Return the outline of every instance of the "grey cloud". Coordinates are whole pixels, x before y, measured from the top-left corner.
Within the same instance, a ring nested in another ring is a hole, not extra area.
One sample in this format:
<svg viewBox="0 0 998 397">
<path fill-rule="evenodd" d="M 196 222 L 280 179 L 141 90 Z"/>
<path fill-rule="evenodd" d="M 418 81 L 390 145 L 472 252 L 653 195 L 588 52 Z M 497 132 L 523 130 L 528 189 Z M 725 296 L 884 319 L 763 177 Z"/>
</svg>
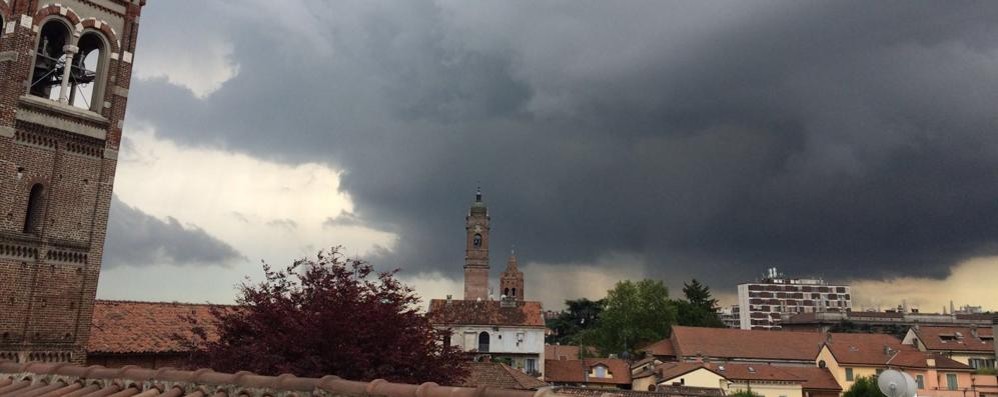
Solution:
<svg viewBox="0 0 998 397">
<path fill-rule="evenodd" d="M 345 170 L 342 188 L 349 192 L 365 221 L 401 236 L 394 253 L 374 259 L 415 269 L 459 271 L 463 253 L 463 217 L 476 184 L 482 184 L 495 221 L 492 245 L 500 252 L 515 244 L 532 261 L 547 263 L 592 263 L 611 252 L 645 257 L 649 275 L 703 278 L 724 287 L 776 264 L 788 272 L 848 278 L 904 274 L 942 277 L 955 262 L 973 255 L 998 253 L 998 199 L 998 146 L 993 105 L 998 102 L 998 4 L 976 2 L 939 3 L 660 2 L 484 3 L 414 2 L 308 2 L 314 22 L 310 31 L 258 29 L 271 23 L 265 14 L 211 12 L 211 21 L 191 21 L 191 28 L 232 40 L 240 74 L 203 102 L 163 80 L 135 81 L 130 94 L 130 119 L 154 123 L 159 133 L 187 145 L 217 145 L 284 162 L 322 161 Z M 144 13 L 143 36 L 167 35 L 191 5 L 178 1 L 151 3 Z"/>
<path fill-rule="evenodd" d="M 202 229 L 193 225 L 183 225 L 170 216 L 164 221 L 143 212 L 120 201 L 117 196 L 113 196 L 111 205 L 106 246 L 103 261 L 105 267 L 131 266 L 139 267 L 163 264 L 181 266 L 193 265 L 204 266 L 229 266 L 233 261 L 246 259 L 240 253 L 226 243 L 210 235 Z"/>
<path fill-rule="evenodd" d="M 363 226 L 367 224 L 355 214 L 342 210 L 336 217 L 328 217 L 323 223 L 323 227 L 352 226 Z"/>
<path fill-rule="evenodd" d="M 284 229 L 288 231 L 293 231 L 297 229 L 299 225 L 294 220 L 290 219 L 274 219 L 266 223 L 267 226 Z"/>
</svg>

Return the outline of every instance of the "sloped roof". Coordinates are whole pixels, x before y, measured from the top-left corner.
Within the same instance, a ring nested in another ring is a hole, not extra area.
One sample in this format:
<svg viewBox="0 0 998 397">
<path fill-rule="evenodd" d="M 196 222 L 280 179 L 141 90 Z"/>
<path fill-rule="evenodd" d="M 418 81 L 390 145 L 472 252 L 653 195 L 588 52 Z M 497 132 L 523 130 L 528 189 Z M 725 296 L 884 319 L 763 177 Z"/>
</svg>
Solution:
<svg viewBox="0 0 998 397">
<path fill-rule="evenodd" d="M 969 366 L 938 354 L 924 352 L 916 350 L 903 350 L 898 352 L 886 362 L 888 365 L 902 368 L 911 368 L 924 369 L 929 368 L 928 361 L 930 359 L 934 360 L 934 367 L 941 369 L 963 371 L 973 371 L 973 368 Z"/>
<path fill-rule="evenodd" d="M 462 365 L 469 373 L 460 386 L 471 387 L 485 387 L 505 389 L 534 390 L 547 386 L 545 382 L 526 374 L 521 371 L 501 363 L 481 362 L 469 362 Z"/>
<path fill-rule="evenodd" d="M 659 341 L 658 341 L 644 347 L 642 350 L 651 354 L 654 356 L 661 356 L 674 357 L 676 354 L 672 341 L 669 339 L 664 339 Z"/>
<path fill-rule="evenodd" d="M 545 344 L 545 359 L 561 359 L 563 356 L 565 359 L 574 360 L 580 357 L 580 346 L 564 345 L 551 345 Z"/>
<path fill-rule="evenodd" d="M 185 352 L 190 350 L 173 336 L 191 337 L 191 324 L 183 320 L 182 316 L 193 316 L 201 324 L 210 325 L 212 318 L 210 308 L 214 305 L 178 303 L 95 300 L 94 311 L 91 329 L 91 333 L 87 348 L 88 353 L 152 353 Z M 209 328 L 209 336 L 214 329 Z"/>
<path fill-rule="evenodd" d="M 667 381 L 701 369 L 705 370 L 732 381 L 778 381 L 802 383 L 806 380 L 803 376 L 784 370 L 786 368 L 765 364 L 737 364 L 727 363 L 723 364 L 707 363 L 679 362 L 677 363 L 664 363 L 657 367 L 663 381 Z"/>
<path fill-rule="evenodd" d="M 994 346 L 992 329 L 988 327 L 919 326 L 913 330 L 921 342 L 925 345 L 928 350 L 947 351 L 963 351 L 986 352 L 993 352 Z M 990 338 L 982 338 L 979 336 L 992 337 Z"/>
<path fill-rule="evenodd" d="M 545 327 L 541 302 L 523 301 L 516 301 L 514 306 L 506 307 L 500 301 L 486 300 L 481 301 L 469 300 L 457 300 L 435 299 L 430 302 L 428 315 L 433 323 L 439 325 L 481 325 L 498 326 Z"/>
<path fill-rule="evenodd" d="M 709 328 L 674 326 L 672 330 L 672 344 L 677 356 L 690 357 L 701 355 L 706 357 L 731 359 L 732 358 L 751 359 L 812 361 L 816 356 L 824 339 L 824 334 L 812 332 L 800 332 L 757 330 L 745 330 L 726 328 Z"/>
<path fill-rule="evenodd" d="M 369 382 L 350 381 L 334 376 L 319 378 L 302 378 L 289 374 L 278 376 L 263 376 L 245 372 L 234 374 L 215 372 L 209 369 L 190 371 L 167 369 L 154 370 L 131 367 L 112 369 L 96 366 L 84 367 L 65 364 L 40 363 L 18 364 L 0 361 L 0 397 L 27 395 L 38 397 L 54 397 L 66 395 L 117 396 L 168 397 L 241 396 L 272 396 L 295 395 L 304 397 L 313 396 L 447 397 L 557 397 L 562 395 L 548 388 L 540 391 L 438 386 L 432 382 L 421 385 L 394 383 L 379 379 Z"/>
<path fill-rule="evenodd" d="M 586 397 L 678 397 L 682 396 L 693 397 L 720 397 L 724 395 L 720 388 L 708 388 L 677 386 L 668 386 L 658 385 L 656 391 L 646 391 L 577 387 L 559 387 L 557 391 L 561 394 Z"/>
<path fill-rule="evenodd" d="M 849 333 L 834 333 L 829 335 L 825 343 L 836 360 L 840 364 L 867 365 L 883 365 L 898 351 L 918 351 L 914 347 L 902 344 L 900 340 L 892 336 L 883 334 Z"/>
<path fill-rule="evenodd" d="M 625 361 L 620 359 L 598 358 L 596 359 L 572 360 L 545 360 L 545 381 L 549 382 L 566 383 L 600 383 L 623 384 L 631 384 L 632 381 L 629 364 Z M 608 371 L 613 377 L 607 378 L 588 377 L 587 375 L 594 366 L 601 365 L 607 367 Z"/>
<path fill-rule="evenodd" d="M 842 392 L 842 389 L 832 374 L 827 368 L 809 367 L 786 366 L 780 368 L 784 371 L 794 375 L 804 380 L 802 387 L 805 390 L 816 390 Z"/>
</svg>

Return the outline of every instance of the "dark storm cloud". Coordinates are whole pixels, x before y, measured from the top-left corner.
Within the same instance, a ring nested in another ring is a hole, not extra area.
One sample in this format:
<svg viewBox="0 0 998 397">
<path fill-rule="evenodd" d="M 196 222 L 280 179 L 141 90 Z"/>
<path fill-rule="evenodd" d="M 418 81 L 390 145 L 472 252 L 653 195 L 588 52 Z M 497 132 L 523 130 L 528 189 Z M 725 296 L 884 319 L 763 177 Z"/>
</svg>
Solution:
<svg viewBox="0 0 998 397">
<path fill-rule="evenodd" d="M 210 235 L 200 228 L 189 225 L 181 225 L 176 219 L 169 217 L 164 221 L 149 215 L 120 201 L 116 196 L 112 196 L 107 242 L 103 264 L 107 267 L 128 266 L 138 267 L 156 265 L 204 265 L 227 266 L 234 260 L 245 259 L 242 255 L 226 243 Z"/>
<path fill-rule="evenodd" d="M 356 214 L 374 226 L 399 233 L 399 248 L 381 261 L 417 269 L 458 269 L 463 255 L 463 217 L 477 183 L 483 186 L 494 220 L 492 247 L 499 253 L 515 243 L 522 261 L 589 263 L 612 252 L 642 255 L 655 275 L 677 274 L 725 284 L 751 277 L 772 264 L 794 273 L 821 273 L 830 278 L 873 277 L 897 274 L 943 276 L 956 261 L 975 255 L 998 253 L 998 133 L 998 4 L 975 2 L 938 3 L 800 2 L 631 2 L 481 2 L 303 3 L 308 20 L 274 21 L 265 13 L 237 13 L 199 28 L 232 41 L 239 75 L 203 101 L 161 79 L 133 83 L 129 117 L 154 123 L 160 134 L 188 145 L 218 145 L 281 161 L 324 161 L 345 170 L 342 187 L 355 199 Z M 143 18 L 143 37 L 167 35 L 190 14 L 184 2 L 158 2 L 148 6 Z"/>
</svg>

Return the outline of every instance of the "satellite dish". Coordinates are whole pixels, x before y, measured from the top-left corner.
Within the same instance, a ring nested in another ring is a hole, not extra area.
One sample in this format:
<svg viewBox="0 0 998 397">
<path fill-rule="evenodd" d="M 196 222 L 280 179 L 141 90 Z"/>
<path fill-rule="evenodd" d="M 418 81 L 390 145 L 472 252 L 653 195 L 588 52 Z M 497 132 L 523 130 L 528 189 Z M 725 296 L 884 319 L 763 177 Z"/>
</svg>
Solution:
<svg viewBox="0 0 998 397">
<path fill-rule="evenodd" d="M 879 375 L 877 380 L 878 386 L 881 392 L 888 397 L 915 397 L 917 389 L 915 381 L 909 374 L 895 370 L 886 370 Z"/>
</svg>

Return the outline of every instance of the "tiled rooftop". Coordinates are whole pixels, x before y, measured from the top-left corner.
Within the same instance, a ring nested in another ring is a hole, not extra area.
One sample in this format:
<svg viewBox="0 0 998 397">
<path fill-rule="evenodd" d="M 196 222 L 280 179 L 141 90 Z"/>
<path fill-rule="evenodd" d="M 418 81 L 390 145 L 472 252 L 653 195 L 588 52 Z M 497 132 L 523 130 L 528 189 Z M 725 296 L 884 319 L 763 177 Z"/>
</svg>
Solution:
<svg viewBox="0 0 998 397">
<path fill-rule="evenodd" d="M 173 336 L 191 336 L 191 325 L 182 319 L 183 316 L 192 316 L 202 324 L 210 323 L 212 317 L 209 311 L 212 305 L 159 302 L 141 302 L 97 300 L 94 306 L 94 313 L 87 351 L 91 353 L 149 353 L 184 352 L 190 350 Z"/>
<path fill-rule="evenodd" d="M 570 387 L 559 387 L 555 388 L 559 394 L 586 397 L 720 397 L 724 395 L 720 388 L 709 388 L 678 386 L 658 386 L 657 391 L 641 391 L 598 388 Z"/>
<path fill-rule="evenodd" d="M 769 331 L 761 330 L 745 330 L 725 328 L 707 328 L 676 326 L 672 328 L 672 344 L 676 354 L 685 357 L 693 357 L 700 355 L 717 359 L 735 358 L 746 359 L 812 361 L 815 358 L 824 339 L 824 335 L 812 332 Z"/>
<path fill-rule="evenodd" d="M 642 350 L 647 352 L 654 356 L 659 356 L 674 357 L 676 354 L 671 339 L 664 339 L 646 346 Z"/>
<path fill-rule="evenodd" d="M 622 384 L 630 385 L 632 380 L 629 363 L 621 359 L 599 358 L 594 359 L 574 360 L 545 360 L 545 381 L 560 383 L 589 383 Z M 602 364 L 613 378 L 600 378 L 586 375 L 592 372 L 591 368 Z"/>
<path fill-rule="evenodd" d="M 494 388 L 528 390 L 535 390 L 547 386 L 545 382 L 526 374 L 521 371 L 501 363 L 481 362 L 469 362 L 462 365 L 468 371 L 468 375 L 460 386 L 473 387 L 487 387 Z"/>
<path fill-rule="evenodd" d="M 365 382 L 351 381 L 332 376 L 320 378 L 300 378 L 289 374 L 278 376 L 262 376 L 244 372 L 233 374 L 216 372 L 206 369 L 187 371 L 167 369 L 153 370 L 130 367 L 110 369 L 97 366 L 83 367 L 64 364 L 44 364 L 38 363 L 18 364 L 0 361 L 0 397 L 230 397 L 257 397 L 272 396 L 295 397 L 368 396 L 391 397 L 555 397 L 559 396 L 549 387 L 537 391 L 439 386 L 431 382 L 419 385 L 393 383 L 383 380 Z"/>
<path fill-rule="evenodd" d="M 937 326 L 921 326 L 914 329 L 919 340 L 930 350 L 957 351 L 992 352 L 994 348 L 993 330 L 989 327 L 959 327 Z"/>
<path fill-rule="evenodd" d="M 545 358 L 554 360 L 559 359 L 563 359 L 574 360 L 580 357 L 580 346 L 562 345 L 545 345 Z"/>
<path fill-rule="evenodd" d="M 499 301 L 489 300 L 478 301 L 470 300 L 436 299 L 430 301 L 428 315 L 434 324 L 445 325 L 480 325 L 503 326 L 536 327 L 541 328 L 545 326 L 540 302 L 524 301 L 515 302 L 515 305 L 507 307 Z"/>
<path fill-rule="evenodd" d="M 830 371 L 826 368 L 789 366 L 785 366 L 780 369 L 804 380 L 802 387 L 805 390 L 818 390 L 840 392 L 843 390 Z"/>
<path fill-rule="evenodd" d="M 917 350 L 913 347 L 901 344 L 900 340 L 892 336 L 884 334 L 872 334 L 858 333 L 854 334 L 842 333 L 830 334 L 825 343 L 837 362 L 841 364 L 870 365 L 882 365 L 898 351 L 909 350 Z"/>
</svg>

